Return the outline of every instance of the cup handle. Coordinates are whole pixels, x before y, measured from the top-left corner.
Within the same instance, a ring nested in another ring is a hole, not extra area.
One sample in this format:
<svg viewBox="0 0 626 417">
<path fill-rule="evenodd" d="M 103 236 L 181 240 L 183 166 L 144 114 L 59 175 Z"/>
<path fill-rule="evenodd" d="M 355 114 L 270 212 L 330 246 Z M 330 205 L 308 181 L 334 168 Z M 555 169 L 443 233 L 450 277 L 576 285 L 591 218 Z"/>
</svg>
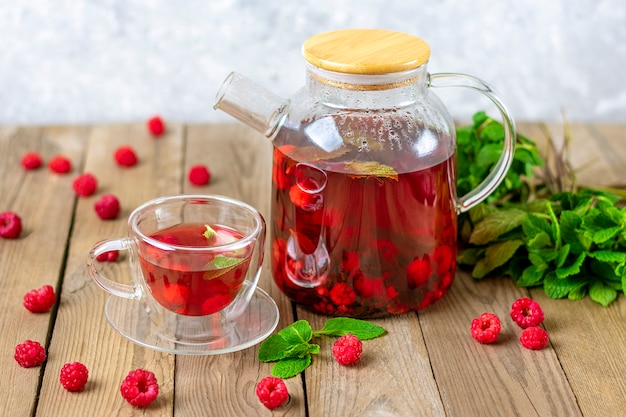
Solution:
<svg viewBox="0 0 626 417">
<path fill-rule="evenodd" d="M 100 255 L 107 252 L 117 250 L 129 250 L 129 242 L 127 238 L 121 238 L 117 239 L 100 241 L 93 246 L 88 255 L 87 264 L 89 272 L 93 280 L 103 289 L 113 295 L 130 299 L 137 298 L 139 294 L 132 285 L 116 282 L 102 274 L 98 267 L 99 263 L 96 258 Z"/>
<path fill-rule="evenodd" d="M 473 190 L 458 199 L 457 208 L 459 213 L 466 211 L 478 204 L 494 191 L 504 178 L 513 160 L 516 135 L 514 121 L 509 111 L 490 85 L 483 81 L 470 75 L 454 73 L 438 73 L 434 74 L 429 74 L 428 87 L 463 87 L 472 89 L 482 94 L 491 100 L 498 109 L 501 114 L 503 122 L 505 135 L 503 149 L 499 159 L 494 168 L 482 182 Z"/>
</svg>

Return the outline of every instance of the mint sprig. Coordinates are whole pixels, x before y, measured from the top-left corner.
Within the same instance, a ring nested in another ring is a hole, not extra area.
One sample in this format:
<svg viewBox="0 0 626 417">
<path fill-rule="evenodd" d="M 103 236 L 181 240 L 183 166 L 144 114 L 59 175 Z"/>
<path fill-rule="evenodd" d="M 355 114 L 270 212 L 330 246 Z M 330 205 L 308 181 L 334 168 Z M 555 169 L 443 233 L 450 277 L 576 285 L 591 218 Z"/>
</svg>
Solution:
<svg viewBox="0 0 626 417">
<path fill-rule="evenodd" d="M 263 362 L 276 362 L 271 371 L 272 375 L 284 379 L 296 376 L 310 366 L 312 362 L 312 355 L 320 353 L 320 346 L 314 343 L 310 343 L 313 337 L 327 336 L 332 337 L 338 337 L 347 334 L 353 334 L 361 340 L 369 340 L 383 335 L 386 331 L 382 327 L 367 321 L 350 318 L 339 317 L 330 319 L 326 322 L 322 329 L 313 330 L 308 321 L 304 320 L 297 321 L 271 336 L 260 345 L 258 353 L 258 359 Z"/>
</svg>

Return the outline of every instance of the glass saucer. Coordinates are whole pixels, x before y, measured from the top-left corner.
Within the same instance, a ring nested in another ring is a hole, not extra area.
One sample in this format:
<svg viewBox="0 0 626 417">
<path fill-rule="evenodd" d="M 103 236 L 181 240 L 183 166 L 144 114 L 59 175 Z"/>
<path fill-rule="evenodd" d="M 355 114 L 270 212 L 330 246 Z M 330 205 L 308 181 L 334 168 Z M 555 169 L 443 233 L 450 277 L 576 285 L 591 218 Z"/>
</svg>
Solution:
<svg viewBox="0 0 626 417">
<path fill-rule="evenodd" d="M 279 320 L 279 312 L 275 301 L 263 290 L 257 287 L 246 310 L 234 320 L 224 336 L 208 340 L 199 340 L 193 337 L 182 337 L 157 328 L 141 301 L 114 296 L 110 296 L 105 306 L 105 314 L 110 325 L 124 337 L 139 345 L 159 351 L 182 355 L 213 355 L 233 352 L 245 349 L 259 343 L 269 336 L 276 327 Z"/>
</svg>

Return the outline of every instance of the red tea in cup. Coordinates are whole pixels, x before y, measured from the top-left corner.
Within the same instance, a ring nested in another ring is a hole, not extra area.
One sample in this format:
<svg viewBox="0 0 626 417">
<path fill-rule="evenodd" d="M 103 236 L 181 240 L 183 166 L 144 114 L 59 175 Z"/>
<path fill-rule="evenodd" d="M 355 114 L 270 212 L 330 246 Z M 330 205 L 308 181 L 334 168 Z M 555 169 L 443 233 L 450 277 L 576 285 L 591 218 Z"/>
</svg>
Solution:
<svg viewBox="0 0 626 417">
<path fill-rule="evenodd" d="M 222 226 L 196 223 L 177 225 L 151 234 L 150 237 L 166 245 L 162 248 L 143 242 L 139 249 L 139 261 L 147 284 L 155 300 L 168 310 L 183 315 L 198 316 L 216 313 L 229 305 L 239 293 L 247 272 L 252 251 L 250 246 L 235 250 L 221 251 L 217 248 L 237 241 L 245 236 L 236 230 Z M 168 245 L 191 247 L 193 251 L 167 251 Z M 201 248 L 213 248 L 204 253 Z"/>
</svg>

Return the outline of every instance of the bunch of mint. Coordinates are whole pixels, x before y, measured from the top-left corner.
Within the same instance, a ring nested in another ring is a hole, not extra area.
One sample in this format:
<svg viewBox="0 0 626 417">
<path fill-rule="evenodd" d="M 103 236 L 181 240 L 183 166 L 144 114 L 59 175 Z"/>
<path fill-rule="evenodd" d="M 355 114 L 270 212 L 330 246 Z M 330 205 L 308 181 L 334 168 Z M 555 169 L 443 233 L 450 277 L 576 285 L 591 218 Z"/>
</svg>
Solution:
<svg viewBox="0 0 626 417">
<path fill-rule="evenodd" d="M 618 206 L 619 197 L 611 193 L 590 189 L 576 188 L 575 173 L 566 157 L 569 137 L 564 141 L 564 148 L 557 152 L 553 142 L 549 137 L 554 160 L 544 164 L 532 140 L 518 136 L 514 161 L 504 181 L 487 200 L 459 217 L 460 248 L 458 261 L 459 265 L 471 268 L 473 277 L 479 279 L 490 275 L 511 276 L 520 287 L 541 287 L 550 298 L 582 299 L 587 296 L 604 306 L 610 305 L 626 287 L 626 211 Z M 479 112 L 474 117 L 474 124 L 459 129 L 458 155 L 459 159 L 457 192 L 461 195 L 477 185 L 496 162 L 496 149 L 502 149 L 504 131 L 498 122 Z M 534 181 L 534 170 L 543 169 L 539 176 L 540 181 Z M 534 190 L 542 190 L 540 197 Z M 555 173 L 550 167 L 556 167 Z M 566 190 L 564 184 L 570 184 Z"/>
<path fill-rule="evenodd" d="M 377 325 L 367 321 L 343 317 L 336 317 L 328 320 L 321 330 L 313 330 L 308 321 L 304 320 L 297 321 L 271 336 L 260 345 L 258 353 L 258 360 L 265 362 L 276 362 L 271 371 L 272 375 L 283 379 L 293 377 L 308 368 L 312 362 L 312 355 L 320 353 L 320 346 L 314 343 L 310 343 L 313 337 L 328 336 L 338 337 L 348 334 L 353 334 L 361 340 L 373 339 L 385 334 L 385 329 Z"/>
<path fill-rule="evenodd" d="M 470 246 L 459 257 L 459 263 L 472 266 L 472 277 L 481 279 L 491 273 L 512 276 L 520 287 L 542 287 L 549 298 L 583 299 L 588 293 L 592 300 L 606 306 L 615 300 L 626 284 L 626 210 L 616 207 L 617 198 L 610 195 L 595 194 L 589 191 L 582 191 L 578 193 L 565 192 L 520 208 L 499 209 L 486 207 L 469 212 L 475 224 L 469 240 Z"/>
</svg>

